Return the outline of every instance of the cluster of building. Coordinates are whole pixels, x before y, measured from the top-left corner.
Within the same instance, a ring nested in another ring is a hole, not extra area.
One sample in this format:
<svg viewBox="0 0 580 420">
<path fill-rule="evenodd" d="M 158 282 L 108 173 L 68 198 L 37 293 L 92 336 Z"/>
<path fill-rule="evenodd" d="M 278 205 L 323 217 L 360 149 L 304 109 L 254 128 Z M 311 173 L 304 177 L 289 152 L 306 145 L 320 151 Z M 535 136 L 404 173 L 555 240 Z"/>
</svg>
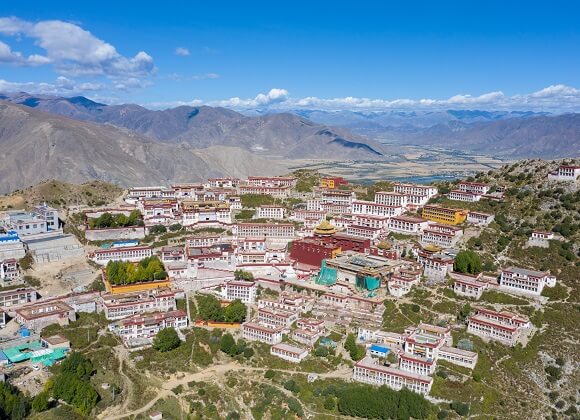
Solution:
<svg viewBox="0 0 580 420">
<path fill-rule="evenodd" d="M 309 353 L 309 349 L 313 347 L 325 330 L 324 321 L 313 318 L 307 318 L 302 315 L 313 310 L 315 298 L 304 294 L 281 292 L 278 296 L 271 298 L 265 297 L 258 300 L 257 305 L 258 309 L 256 318 L 242 324 L 242 336 L 245 340 L 262 342 L 271 345 L 271 354 L 291 362 L 300 363 Z M 295 344 L 281 343 L 284 335 L 288 336 Z M 240 289 L 240 284 L 234 284 L 235 289 Z M 241 295 L 236 292 L 232 297 Z"/>
<path fill-rule="evenodd" d="M 441 360 L 471 369 L 475 368 L 478 358 L 478 353 L 453 347 L 453 341 L 449 327 L 442 327 L 426 324 L 420 324 L 416 327 L 408 327 L 402 334 L 359 328 L 358 333 L 358 340 L 367 346 L 367 357 L 355 364 L 353 372 L 353 380 L 380 386 L 385 385 L 396 390 L 406 388 L 418 393 L 427 395 L 430 391 L 433 382 L 432 375 L 436 372 L 437 362 Z M 393 354 L 395 362 L 388 363 L 384 360 L 389 353 Z"/>
</svg>

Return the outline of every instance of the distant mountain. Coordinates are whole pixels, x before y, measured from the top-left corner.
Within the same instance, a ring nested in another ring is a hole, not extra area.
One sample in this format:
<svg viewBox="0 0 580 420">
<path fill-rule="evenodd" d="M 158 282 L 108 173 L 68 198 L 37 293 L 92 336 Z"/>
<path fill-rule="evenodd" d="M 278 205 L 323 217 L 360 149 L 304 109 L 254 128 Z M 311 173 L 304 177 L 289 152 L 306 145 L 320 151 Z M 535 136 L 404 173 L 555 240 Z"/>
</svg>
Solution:
<svg viewBox="0 0 580 420">
<path fill-rule="evenodd" d="M 548 113 L 537 113 L 529 111 L 490 111 L 468 110 L 424 111 L 398 111 L 368 112 L 300 110 L 295 112 L 316 122 L 345 127 L 354 132 L 366 135 L 384 143 L 394 143 L 402 145 L 421 145 L 455 149 L 507 158 L 551 158 L 580 156 L 580 114 L 552 115 Z"/>
<path fill-rule="evenodd" d="M 318 123 L 353 129 L 357 132 L 364 133 L 378 131 L 382 128 L 390 129 L 399 128 L 407 131 L 426 128 L 455 121 L 460 121 L 466 123 L 493 121 L 515 118 L 523 118 L 542 115 L 550 115 L 546 113 L 536 113 L 529 111 L 492 111 L 470 110 L 452 110 L 430 111 L 413 110 L 405 111 L 399 110 L 377 111 L 345 111 L 296 110 L 292 112 Z"/>
<path fill-rule="evenodd" d="M 239 147 L 252 152 L 273 157 L 290 158 L 373 159 L 382 156 L 385 150 L 384 146 L 359 135 L 354 135 L 348 131 L 314 123 L 303 117 L 285 113 L 249 117 L 228 109 L 204 106 L 198 107 L 182 106 L 157 112 L 134 104 L 106 106 L 83 97 L 66 98 L 47 96 L 35 96 L 24 93 L 0 95 L 0 99 L 66 117 L 103 124 L 109 124 L 128 129 L 162 142 L 171 143 L 186 143 L 197 148 L 204 148 L 214 146 L 226 146 Z"/>
<path fill-rule="evenodd" d="M 580 156 L 580 114 L 566 114 L 554 116 L 535 116 L 527 118 L 514 118 L 489 122 L 480 122 L 468 124 L 458 122 L 437 125 L 415 133 L 392 133 L 393 139 L 405 144 L 434 145 L 440 147 L 458 149 L 501 157 L 516 158 L 530 157 L 547 159 Z"/>
<path fill-rule="evenodd" d="M 175 182 L 200 181 L 213 176 L 233 176 L 242 177 L 252 174 L 275 174 L 287 170 L 284 166 L 258 156 L 239 147 L 215 146 L 203 149 L 197 149 L 186 143 L 161 143 L 126 129 L 80 121 L 43 112 L 37 109 L 0 101 L 0 193 L 5 193 L 49 179 L 78 183 L 96 179 L 125 186 L 136 185 L 161 185 Z"/>
</svg>

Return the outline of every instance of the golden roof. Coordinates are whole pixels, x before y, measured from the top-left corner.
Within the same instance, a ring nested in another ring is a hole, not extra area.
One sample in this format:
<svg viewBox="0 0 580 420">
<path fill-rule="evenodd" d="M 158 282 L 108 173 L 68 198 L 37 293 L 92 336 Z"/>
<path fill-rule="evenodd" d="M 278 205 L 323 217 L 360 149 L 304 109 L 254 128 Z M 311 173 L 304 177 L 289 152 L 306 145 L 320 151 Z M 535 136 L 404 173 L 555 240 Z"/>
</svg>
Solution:
<svg viewBox="0 0 580 420">
<path fill-rule="evenodd" d="M 433 244 L 429 244 L 425 246 L 424 245 L 423 249 L 430 252 L 438 252 L 442 250 L 443 249 Z"/>
<path fill-rule="evenodd" d="M 392 245 L 387 241 L 383 241 L 385 240 L 382 241 L 381 240 L 377 246 L 379 249 L 391 249 Z"/>
<path fill-rule="evenodd" d="M 327 235 L 336 233 L 337 231 L 336 227 L 332 225 L 329 221 L 325 220 L 324 220 L 315 228 L 314 233 L 319 234 L 325 234 Z"/>
</svg>

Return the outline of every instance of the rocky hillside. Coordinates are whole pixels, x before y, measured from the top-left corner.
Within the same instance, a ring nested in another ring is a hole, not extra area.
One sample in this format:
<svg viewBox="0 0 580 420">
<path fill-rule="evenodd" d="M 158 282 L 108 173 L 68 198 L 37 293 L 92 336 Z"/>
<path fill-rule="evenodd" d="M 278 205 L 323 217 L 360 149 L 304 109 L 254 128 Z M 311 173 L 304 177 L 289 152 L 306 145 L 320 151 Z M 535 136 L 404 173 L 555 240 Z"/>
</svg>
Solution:
<svg viewBox="0 0 580 420">
<path fill-rule="evenodd" d="M 24 209 L 45 202 L 53 207 L 60 208 L 67 206 L 76 206 L 81 205 L 96 206 L 108 204 L 113 202 L 122 195 L 123 189 L 115 185 L 100 181 L 93 181 L 81 184 L 66 183 L 54 180 L 47 180 L 38 184 L 23 189 L 17 190 L 5 196 L 0 196 L 0 209 Z"/>
<path fill-rule="evenodd" d="M 133 104 L 115 105 L 109 106 L 95 102 L 83 97 L 66 98 L 46 96 L 34 96 L 23 93 L 0 95 L 0 99 L 39 110 L 80 120 L 112 125 L 128 129 L 158 141 L 168 143 L 185 143 L 197 148 L 205 148 L 213 146 L 225 146 L 240 147 L 254 153 L 283 158 L 292 158 L 374 159 L 380 157 L 384 152 L 384 146 L 348 131 L 314 123 L 306 118 L 291 114 L 278 114 L 248 117 L 231 110 L 206 106 L 196 107 L 182 106 L 161 111 L 151 110 Z"/>
<path fill-rule="evenodd" d="M 0 194 L 50 179 L 76 183 L 94 180 L 100 180 L 124 186 L 133 185 L 158 185 L 173 182 L 201 181 L 208 177 L 224 175 L 242 177 L 253 173 L 274 174 L 285 171 L 283 167 L 240 148 L 222 146 L 197 149 L 186 143 L 160 143 L 133 132 L 114 127 L 79 121 L 49 114 L 28 107 L 2 102 L 0 106 L 0 179 Z"/>
</svg>

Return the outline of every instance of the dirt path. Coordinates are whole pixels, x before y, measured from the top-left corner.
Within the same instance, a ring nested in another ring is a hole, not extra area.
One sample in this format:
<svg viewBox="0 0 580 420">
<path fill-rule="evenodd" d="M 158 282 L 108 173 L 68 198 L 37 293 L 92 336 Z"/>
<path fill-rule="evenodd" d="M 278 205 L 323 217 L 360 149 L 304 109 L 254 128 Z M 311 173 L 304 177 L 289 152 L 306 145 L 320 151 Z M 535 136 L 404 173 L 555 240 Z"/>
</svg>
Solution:
<svg viewBox="0 0 580 420">
<path fill-rule="evenodd" d="M 115 420 L 138 415 L 146 412 L 150 409 L 160 400 L 169 396 L 174 396 L 172 389 L 180 385 L 185 385 L 189 382 L 194 381 L 201 381 L 223 377 L 226 373 L 231 372 L 243 371 L 252 372 L 264 372 L 270 369 L 265 368 L 248 367 L 232 361 L 228 363 L 214 366 L 207 368 L 195 373 L 180 374 L 179 378 L 175 376 L 163 381 L 156 397 L 140 408 L 130 411 L 126 411 L 129 400 L 129 391 L 127 397 L 121 407 L 111 407 L 99 415 L 98 418 Z M 343 369 L 331 372 L 316 374 L 319 378 L 330 378 L 349 379 L 352 373 L 351 368 L 343 368 Z M 271 369 L 277 372 L 281 372 L 291 374 L 297 374 L 308 375 L 310 372 L 305 372 L 283 369 Z M 303 406 L 305 412 L 316 414 L 322 414 L 314 412 Z M 120 373 L 130 384 L 130 381 L 120 369 Z M 243 410 L 250 410 L 244 403 Z M 112 415 L 112 411 L 121 414 Z M 288 391 L 280 387 L 286 394 Z"/>
</svg>

